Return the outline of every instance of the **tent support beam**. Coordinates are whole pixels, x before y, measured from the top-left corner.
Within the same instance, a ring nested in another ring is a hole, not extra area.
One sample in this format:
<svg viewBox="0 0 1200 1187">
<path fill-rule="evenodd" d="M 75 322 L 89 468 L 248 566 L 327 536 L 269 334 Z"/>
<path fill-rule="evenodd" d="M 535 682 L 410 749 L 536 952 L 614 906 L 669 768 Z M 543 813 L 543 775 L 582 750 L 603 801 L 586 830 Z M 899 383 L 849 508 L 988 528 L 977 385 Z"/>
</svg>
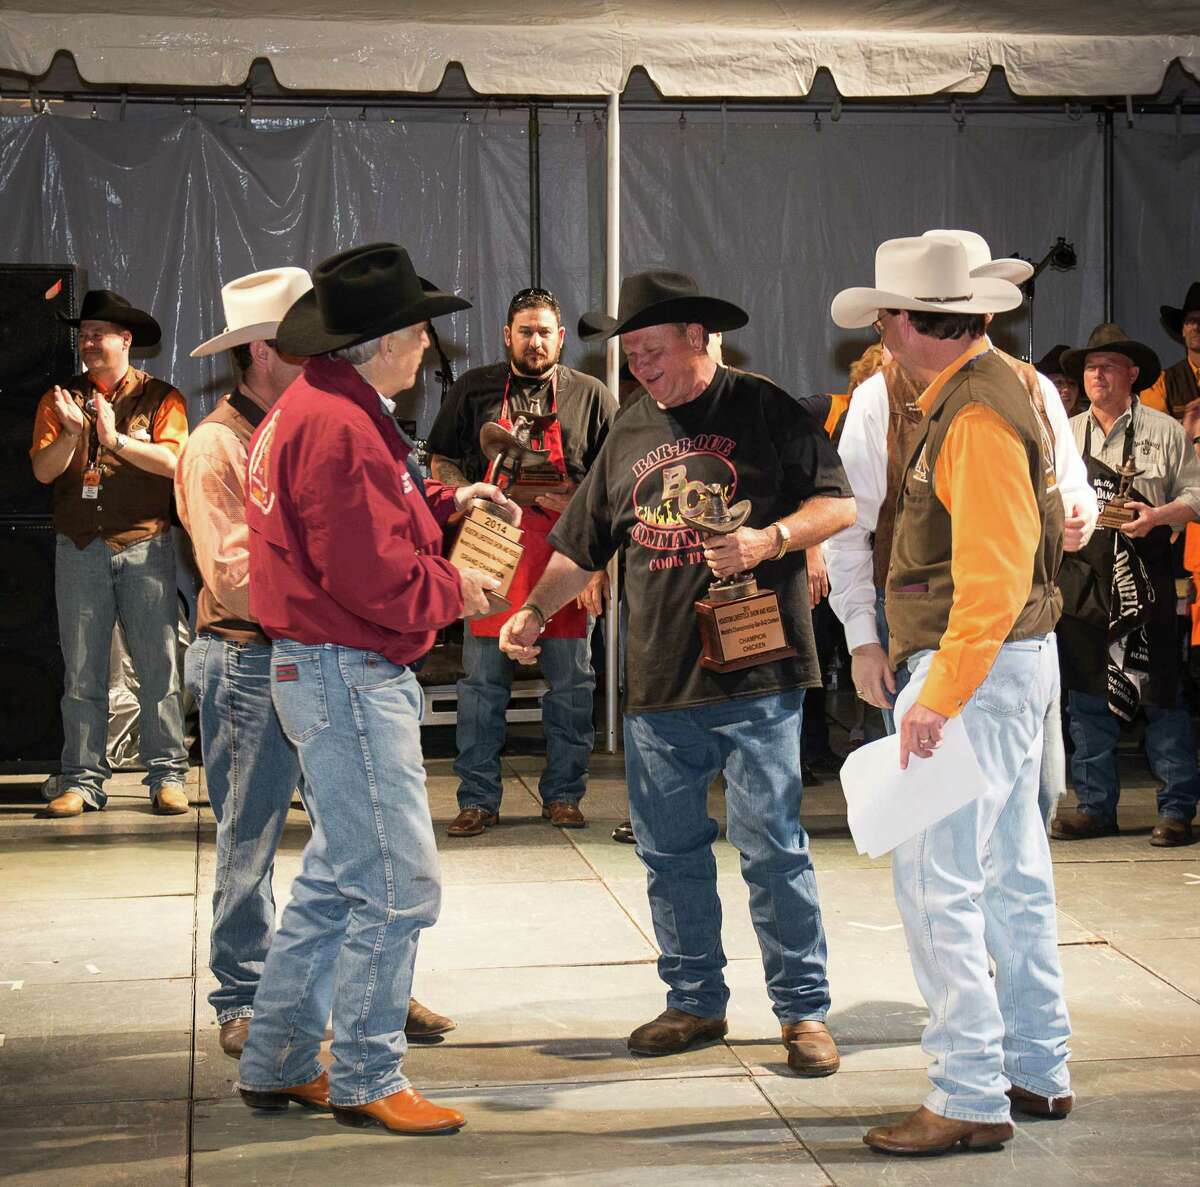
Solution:
<svg viewBox="0 0 1200 1187">
<path fill-rule="evenodd" d="M 529 192 L 530 286 L 537 288 L 542 287 L 540 242 L 541 234 L 540 185 L 540 123 L 537 103 L 531 103 L 529 107 L 528 137 L 529 141 Z"/>
<path fill-rule="evenodd" d="M 614 91 L 608 98 L 606 177 L 606 309 L 610 315 L 616 316 L 619 297 L 620 277 L 620 94 Z M 606 715 L 606 752 L 616 754 L 618 747 L 620 657 L 619 642 L 619 606 L 620 592 L 618 558 L 614 555 L 609 565 L 610 596 L 605 623 L 606 676 L 605 685 Z M 610 338 L 606 346 L 606 381 L 615 400 L 619 397 L 619 343 L 617 338 Z"/>
<path fill-rule="evenodd" d="M 1104 150 L 1103 157 L 1104 211 L 1104 322 L 1109 323 L 1113 321 L 1115 278 L 1115 219 L 1114 146 L 1115 124 L 1113 111 L 1110 107 L 1104 114 Z"/>
</svg>

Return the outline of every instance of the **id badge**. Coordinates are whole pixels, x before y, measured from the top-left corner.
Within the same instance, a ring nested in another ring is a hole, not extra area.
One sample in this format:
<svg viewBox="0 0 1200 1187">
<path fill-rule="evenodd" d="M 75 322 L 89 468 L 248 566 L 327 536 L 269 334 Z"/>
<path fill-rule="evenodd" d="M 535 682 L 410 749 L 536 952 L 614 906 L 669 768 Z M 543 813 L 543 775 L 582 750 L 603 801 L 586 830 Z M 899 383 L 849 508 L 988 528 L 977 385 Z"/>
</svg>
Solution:
<svg viewBox="0 0 1200 1187">
<path fill-rule="evenodd" d="M 84 470 L 81 497 L 86 500 L 98 500 L 100 485 L 100 473 L 97 468 Z"/>
</svg>

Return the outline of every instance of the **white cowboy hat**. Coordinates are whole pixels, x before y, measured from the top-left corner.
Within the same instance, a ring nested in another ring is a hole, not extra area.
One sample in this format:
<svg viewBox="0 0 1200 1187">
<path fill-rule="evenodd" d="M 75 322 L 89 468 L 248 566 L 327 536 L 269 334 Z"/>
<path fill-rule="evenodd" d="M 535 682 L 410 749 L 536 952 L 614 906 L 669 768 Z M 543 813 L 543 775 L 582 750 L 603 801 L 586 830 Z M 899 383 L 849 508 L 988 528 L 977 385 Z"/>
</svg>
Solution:
<svg viewBox="0 0 1200 1187">
<path fill-rule="evenodd" d="M 1018 286 L 1033 277 L 1034 267 L 1030 262 L 1014 257 L 992 259 L 990 246 L 982 236 L 972 231 L 952 229 L 937 229 L 924 232 L 924 236 L 955 239 L 962 244 L 967 253 L 969 270 L 972 277 L 986 277 L 1004 279 Z"/>
<path fill-rule="evenodd" d="M 225 330 L 196 347 L 190 357 L 208 356 L 250 342 L 275 338 L 278 325 L 291 306 L 313 287 L 308 271 L 297 267 L 284 267 L 256 272 L 229 282 L 221 288 L 226 324 Z"/>
<path fill-rule="evenodd" d="M 971 276 L 966 251 L 959 240 L 920 236 L 887 240 L 877 248 L 875 264 L 876 288 L 856 287 L 840 291 L 831 302 L 831 317 L 838 326 L 848 329 L 864 328 L 875 322 L 879 309 L 897 309 L 944 313 L 998 313 L 1017 307 L 1023 300 L 1020 290 L 1008 280 Z"/>
</svg>

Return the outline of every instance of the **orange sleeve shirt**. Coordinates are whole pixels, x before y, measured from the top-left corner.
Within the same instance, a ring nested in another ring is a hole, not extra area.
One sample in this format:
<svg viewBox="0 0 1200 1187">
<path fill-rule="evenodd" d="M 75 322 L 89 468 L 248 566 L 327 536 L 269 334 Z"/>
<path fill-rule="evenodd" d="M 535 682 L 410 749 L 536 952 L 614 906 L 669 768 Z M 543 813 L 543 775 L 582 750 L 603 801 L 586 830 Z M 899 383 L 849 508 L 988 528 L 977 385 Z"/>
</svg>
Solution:
<svg viewBox="0 0 1200 1187">
<path fill-rule="evenodd" d="M 952 545 L 951 566 L 954 594 L 948 622 L 918 700 L 921 704 L 949 718 L 958 714 L 987 674 L 1027 600 L 1032 584 L 1034 558 L 1041 536 L 1040 511 L 1030 482 L 1028 460 L 1019 436 L 1003 418 L 984 404 L 972 404 L 960 411 L 949 428 L 935 466 L 934 492 L 951 517 Z"/>
<path fill-rule="evenodd" d="M 186 404 L 183 395 L 174 389 L 161 402 L 151 422 L 150 429 L 151 443 L 165 445 L 178 458 L 187 440 L 188 428 Z M 54 408 L 53 388 L 42 396 L 37 406 L 30 452 L 31 458 L 57 439 L 61 431 L 61 426 Z M 93 378 L 92 385 L 102 390 Z"/>
<path fill-rule="evenodd" d="M 53 388 L 41 397 L 36 409 L 31 448 L 29 452 L 31 458 L 58 439 L 62 427 L 54 410 Z"/>
<path fill-rule="evenodd" d="M 151 422 L 151 439 L 153 443 L 163 445 L 170 449 L 178 459 L 188 438 L 188 425 L 186 405 L 182 394 L 177 390 L 173 390 L 162 401 Z"/>
<path fill-rule="evenodd" d="M 1168 413 L 1166 398 L 1166 379 L 1164 371 L 1152 385 L 1138 394 L 1139 401 L 1145 406 L 1164 413 Z M 1196 376 L 1198 384 L 1200 382 L 1200 369 L 1193 366 L 1192 370 Z"/>
</svg>

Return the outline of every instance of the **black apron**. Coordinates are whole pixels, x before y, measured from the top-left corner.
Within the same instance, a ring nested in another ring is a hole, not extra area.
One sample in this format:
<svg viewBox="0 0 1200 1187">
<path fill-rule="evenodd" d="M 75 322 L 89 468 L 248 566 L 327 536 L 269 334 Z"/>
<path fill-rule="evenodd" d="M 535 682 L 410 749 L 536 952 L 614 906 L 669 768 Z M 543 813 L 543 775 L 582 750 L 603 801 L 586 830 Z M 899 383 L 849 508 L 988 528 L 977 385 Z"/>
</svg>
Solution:
<svg viewBox="0 0 1200 1187">
<path fill-rule="evenodd" d="M 1132 717 L 1137 705 L 1128 713 L 1117 710 L 1125 695 L 1112 687 L 1109 670 L 1110 644 L 1115 641 L 1112 619 L 1114 570 L 1119 550 L 1128 545 L 1148 578 L 1150 597 L 1146 609 L 1144 630 L 1148 653 L 1147 674 L 1141 688 L 1140 703 L 1166 708 L 1176 704 L 1181 673 L 1180 651 L 1177 640 L 1176 597 L 1170 527 L 1162 524 L 1140 539 L 1118 538 L 1117 529 L 1097 527 L 1086 547 L 1077 552 L 1064 554 L 1058 580 L 1065 604 L 1057 630 L 1063 688 L 1109 699 L 1114 712 Z M 1091 425 L 1089 413 L 1082 457 L 1101 511 L 1118 490 L 1121 478 L 1114 470 L 1091 455 Z M 1135 407 L 1125 435 L 1122 464 L 1127 464 L 1133 452 Z M 1152 505 L 1134 485 L 1128 493 L 1134 500 Z"/>
</svg>

